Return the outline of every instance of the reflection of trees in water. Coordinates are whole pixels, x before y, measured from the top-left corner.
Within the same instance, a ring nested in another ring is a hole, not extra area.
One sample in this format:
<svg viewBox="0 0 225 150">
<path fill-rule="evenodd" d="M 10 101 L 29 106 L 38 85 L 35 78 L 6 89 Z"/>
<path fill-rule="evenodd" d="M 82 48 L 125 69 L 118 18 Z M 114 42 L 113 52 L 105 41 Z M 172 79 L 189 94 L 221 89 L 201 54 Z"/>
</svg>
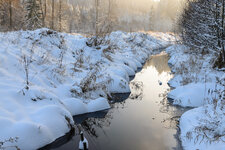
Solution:
<svg viewBox="0 0 225 150">
<path fill-rule="evenodd" d="M 84 130 L 84 134 L 92 148 L 93 149 L 99 150 L 101 146 L 99 145 L 98 140 L 102 138 L 101 134 L 104 134 L 104 138 L 108 137 L 107 133 L 107 128 L 109 128 L 114 117 L 115 111 L 124 109 L 127 105 L 127 100 L 132 100 L 139 101 L 143 99 L 143 82 L 134 80 L 130 82 L 131 93 L 123 94 L 111 94 L 112 98 L 109 101 L 111 108 L 110 110 L 101 112 L 92 113 L 84 115 L 74 117 L 75 122 L 77 123 L 75 129 L 75 134 L 73 140 L 80 140 L 79 132 Z M 167 94 L 170 90 L 170 87 L 158 96 L 161 100 L 159 104 L 160 112 L 161 113 L 169 114 L 167 115 L 169 116 L 160 121 L 165 128 L 173 129 L 177 129 L 178 122 L 181 115 L 185 110 L 182 108 L 178 108 L 170 104 L 167 99 Z M 170 72 L 170 68 L 167 64 L 168 59 L 168 55 L 164 54 L 154 56 L 146 63 L 145 68 L 152 66 L 156 68 L 159 74 L 163 72 Z M 175 139 L 178 139 L 179 133 L 178 131 L 175 135 Z M 180 148 L 179 142 L 177 142 L 178 145 L 173 149 Z M 129 106 L 129 101 L 128 104 Z"/>
<path fill-rule="evenodd" d="M 129 97 L 130 99 L 135 100 L 142 100 L 143 96 L 143 82 L 139 81 L 133 81 L 130 83 L 131 93 Z"/>
<path fill-rule="evenodd" d="M 92 117 L 85 120 L 79 125 L 81 129 L 82 130 L 86 131 L 89 135 L 94 137 L 98 137 L 97 133 L 97 129 L 101 129 L 104 133 L 104 128 L 102 127 L 108 127 L 111 125 L 111 121 L 113 118 L 113 112 L 116 110 L 125 108 L 126 101 L 128 98 L 134 100 L 142 100 L 143 96 L 143 82 L 134 80 L 130 82 L 131 93 L 129 94 L 112 94 L 112 99 L 114 99 L 110 101 L 111 108 L 104 117 L 98 118 L 100 117 Z M 158 70 L 159 74 L 163 72 L 168 72 L 171 70 L 170 69 L 167 62 L 168 62 L 168 55 L 166 54 L 162 54 L 160 55 L 152 56 L 150 60 L 146 63 L 144 67 L 146 68 L 149 66 L 153 66 Z M 168 91 L 164 92 L 158 96 L 163 98 L 162 102 L 161 100 L 161 105 L 160 112 L 165 113 L 167 113 L 172 117 L 165 120 L 164 123 L 169 125 L 170 127 L 173 123 L 174 118 L 177 114 L 177 111 L 175 107 L 171 106 L 168 102 L 166 96 Z M 171 119 L 171 124 L 170 122 Z"/>
<path fill-rule="evenodd" d="M 111 99 L 113 100 L 110 101 L 111 107 L 112 108 L 118 108 L 122 107 L 122 109 L 126 101 L 129 97 L 131 93 L 121 93 L 119 94 L 111 94 L 112 98 Z"/>
<path fill-rule="evenodd" d="M 169 117 L 165 118 L 162 122 L 165 128 L 171 128 L 176 129 L 179 122 L 179 119 L 184 112 L 188 110 L 187 109 L 177 106 L 172 105 L 168 100 L 167 97 L 167 95 L 169 91 L 169 89 L 166 89 L 168 90 L 163 93 L 159 94 L 159 97 L 162 97 L 162 100 L 160 102 L 160 111 L 161 113 L 165 113 L 169 115 Z"/>
<path fill-rule="evenodd" d="M 113 112 L 116 110 L 120 109 L 124 109 L 126 104 L 126 101 L 128 98 L 134 100 L 142 100 L 143 96 L 143 82 L 135 80 L 130 82 L 131 93 L 127 94 L 112 94 L 112 99 L 110 102 L 111 108 L 105 115 L 100 118 L 98 116 L 94 117 L 90 117 L 85 120 L 80 124 L 79 125 L 81 130 L 85 131 L 86 133 L 92 137 L 97 138 L 98 136 L 98 132 L 96 132 L 100 129 L 104 134 L 104 127 L 108 127 L 111 125 L 111 121 L 113 118 Z M 179 108 L 179 110 L 176 106 L 172 106 L 168 101 L 167 98 L 167 94 L 170 90 L 169 88 L 163 93 L 159 94 L 159 95 L 162 99 L 160 102 L 160 111 L 161 113 L 165 113 L 169 115 L 169 117 L 165 118 L 162 122 L 165 128 L 171 128 L 175 129 L 178 123 L 179 117 L 180 119 L 181 114 L 183 114 L 184 110 L 183 108 Z M 159 54 L 161 55 L 152 56 L 150 60 L 146 63 L 144 67 L 146 68 L 149 66 L 154 66 L 160 74 L 163 72 L 170 72 L 170 69 L 168 65 L 168 55 L 166 54 Z"/>
<path fill-rule="evenodd" d="M 169 102 L 167 98 L 167 95 L 170 90 L 170 88 L 168 88 L 164 93 L 160 93 L 159 95 L 162 99 L 160 102 L 160 112 L 163 113 L 167 114 L 170 116 L 162 120 L 163 126 L 166 128 L 176 128 L 178 121 L 180 117 L 183 113 L 184 111 L 176 106 L 174 106 L 170 103 Z M 152 67 L 156 68 L 157 72 L 158 70 L 159 75 L 163 73 L 164 72 L 168 73 L 170 72 L 170 68 L 168 65 L 168 54 L 164 53 L 161 53 L 161 54 L 153 56 L 148 60 L 144 66 L 145 69 L 149 67 L 149 66 Z"/>
<path fill-rule="evenodd" d="M 174 137 L 177 141 L 177 143 L 176 147 L 172 148 L 175 150 L 180 149 L 182 149 L 182 147 L 181 142 L 179 138 L 180 132 L 178 125 L 179 125 L 179 120 L 182 114 L 188 110 L 188 108 L 184 108 L 177 106 L 172 105 L 168 100 L 167 97 L 167 95 L 170 90 L 169 88 L 163 93 L 159 94 L 159 98 L 160 96 L 162 99 L 160 102 L 160 111 L 161 113 L 165 113 L 169 115 L 169 116 L 161 121 L 164 127 L 170 129 L 175 129 L 177 131 L 174 135 Z"/>
<path fill-rule="evenodd" d="M 126 100 L 128 97 L 133 100 L 142 100 L 143 96 L 143 82 L 137 81 L 133 81 L 130 83 L 131 91 L 132 91 L 131 94 L 115 94 L 113 97 L 119 96 L 118 97 L 117 101 L 113 101 L 111 104 L 111 109 L 106 113 L 104 117 L 103 116 L 100 118 L 96 117 L 88 118 L 81 123 L 82 124 L 77 125 L 79 129 L 80 130 L 85 131 L 88 135 L 98 138 L 97 129 L 101 129 L 104 133 L 104 131 L 103 127 L 108 127 L 111 125 L 111 121 L 113 118 L 113 112 L 116 110 L 125 108 Z"/>
<path fill-rule="evenodd" d="M 170 72 L 170 67 L 168 65 L 168 54 L 161 54 L 153 56 L 146 62 L 146 63 L 143 68 L 145 68 L 145 69 L 150 66 L 151 66 L 155 67 L 159 74 L 163 73 L 164 72 Z"/>
<path fill-rule="evenodd" d="M 97 138 L 98 137 L 97 130 L 98 129 L 102 129 L 103 133 L 104 132 L 103 127 L 109 127 L 111 123 L 111 121 L 113 118 L 113 112 L 112 110 L 108 110 L 110 111 L 106 112 L 105 116 L 101 118 L 94 117 L 92 118 L 88 118 L 82 122 L 83 123 L 77 125 L 77 129 L 78 127 L 80 133 L 80 131 L 84 131 L 89 135 Z"/>
</svg>

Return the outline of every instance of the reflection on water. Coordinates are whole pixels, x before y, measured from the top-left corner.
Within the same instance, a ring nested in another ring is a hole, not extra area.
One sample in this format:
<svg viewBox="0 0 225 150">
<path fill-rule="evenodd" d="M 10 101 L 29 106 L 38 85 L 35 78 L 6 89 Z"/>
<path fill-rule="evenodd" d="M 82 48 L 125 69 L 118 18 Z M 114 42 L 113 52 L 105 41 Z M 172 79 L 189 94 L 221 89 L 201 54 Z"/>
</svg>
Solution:
<svg viewBox="0 0 225 150">
<path fill-rule="evenodd" d="M 168 63 L 168 55 L 166 53 L 162 52 L 161 54 L 157 55 L 151 57 L 149 61 L 148 60 L 144 66 L 144 69 L 147 69 L 148 67 L 152 67 L 156 69 L 159 75 L 161 75 L 163 73 L 170 73 L 170 68 L 167 63 Z M 171 77 L 170 75 L 169 78 Z"/>
<path fill-rule="evenodd" d="M 89 142 L 89 149 L 92 150 L 155 150 L 180 149 L 179 143 L 176 138 L 177 132 L 177 123 L 180 116 L 185 110 L 170 105 L 166 99 L 166 95 L 169 90 L 167 83 L 172 77 L 168 63 L 168 55 L 163 53 L 152 57 L 146 63 L 141 71 L 137 73 L 133 81 L 130 82 L 131 92 L 130 96 L 126 100 L 117 102 L 112 102 L 112 108 L 107 113 L 106 111 L 79 116 L 74 118 L 77 125 L 77 131 L 75 136 L 65 144 L 57 148 L 57 150 L 78 149 L 78 143 L 80 139 L 78 134 L 78 130 L 82 130 L 85 132 L 85 136 Z M 159 80 L 163 84 L 159 85 Z"/>
<path fill-rule="evenodd" d="M 138 100 L 142 100 L 143 96 L 143 82 L 141 81 L 131 81 L 130 84 L 131 91 L 132 91 L 129 97 L 129 99 Z"/>
</svg>

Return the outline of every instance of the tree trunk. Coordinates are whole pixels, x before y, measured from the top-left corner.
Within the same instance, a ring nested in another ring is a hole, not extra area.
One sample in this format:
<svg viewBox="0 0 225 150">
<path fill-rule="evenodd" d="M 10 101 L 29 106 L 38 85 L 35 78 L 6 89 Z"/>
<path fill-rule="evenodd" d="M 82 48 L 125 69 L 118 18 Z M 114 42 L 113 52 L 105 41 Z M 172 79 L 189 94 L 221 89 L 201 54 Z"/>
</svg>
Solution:
<svg viewBox="0 0 225 150">
<path fill-rule="evenodd" d="M 42 18 L 41 16 L 42 22 L 42 27 L 45 26 L 45 16 L 43 10 L 42 0 L 39 1 L 40 9 L 41 13 L 40 11 Z"/>
<path fill-rule="evenodd" d="M 222 48 L 223 62 L 222 62 L 224 65 L 225 61 L 225 56 L 224 43 L 224 0 L 222 0 L 222 13 L 221 18 L 222 16 L 221 20 L 222 19 L 221 27 L 222 31 L 221 36 Z"/>
<path fill-rule="evenodd" d="M 13 8 L 12 4 L 12 0 L 10 0 L 9 3 L 9 27 L 11 31 L 12 29 L 12 21 L 13 23 L 12 14 L 12 6 Z"/>
<path fill-rule="evenodd" d="M 55 30 L 54 29 L 54 3 L 55 5 L 54 0 L 52 0 L 52 16 L 51 25 L 51 29 Z"/>
<path fill-rule="evenodd" d="M 44 0 L 43 7 L 44 7 L 43 10 L 43 24 L 45 27 L 45 22 L 47 11 L 47 0 Z"/>
<path fill-rule="evenodd" d="M 112 27 L 112 17 L 111 12 L 112 14 L 111 10 L 112 8 L 111 7 L 112 3 L 111 0 L 109 0 L 108 13 L 108 30 L 107 28 L 108 31 L 106 32 L 110 32 L 110 31 Z"/>
<path fill-rule="evenodd" d="M 98 40 L 99 32 L 99 27 L 98 29 L 99 25 L 99 15 L 98 17 L 99 13 L 99 0 L 95 0 L 96 13 L 95 24 L 95 35 L 96 37 L 94 41 L 94 45 L 97 46 L 98 42 L 97 44 Z"/>
<path fill-rule="evenodd" d="M 47 0 L 45 0 L 44 3 L 44 17 L 46 17 L 47 13 Z"/>
<path fill-rule="evenodd" d="M 219 8 L 218 3 L 216 0 L 216 4 L 215 17 L 216 23 L 217 23 L 216 27 L 218 42 L 218 46 L 221 47 L 220 35 L 219 24 L 218 17 L 219 19 L 218 15 L 219 17 L 218 6 Z"/>
<path fill-rule="evenodd" d="M 59 32 L 63 31 L 62 30 L 62 0 L 59 0 Z"/>
</svg>

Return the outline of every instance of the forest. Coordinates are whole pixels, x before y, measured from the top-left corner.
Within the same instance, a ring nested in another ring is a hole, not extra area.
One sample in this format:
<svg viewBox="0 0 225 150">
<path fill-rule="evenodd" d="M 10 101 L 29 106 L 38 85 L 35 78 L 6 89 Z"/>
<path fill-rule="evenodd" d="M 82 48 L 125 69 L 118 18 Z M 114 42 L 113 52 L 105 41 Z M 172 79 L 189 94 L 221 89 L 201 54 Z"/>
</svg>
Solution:
<svg viewBox="0 0 225 150">
<path fill-rule="evenodd" d="M 107 23 L 110 17 L 113 22 L 112 26 L 114 31 L 116 30 L 133 31 L 149 30 L 162 31 L 174 31 L 173 27 L 173 23 L 177 18 L 177 13 L 181 11 L 181 5 L 179 1 L 173 0 L 169 3 L 167 0 L 163 0 L 159 2 L 156 2 L 152 0 L 148 1 L 142 0 L 144 2 L 137 2 L 134 0 L 127 1 L 109 0 L 105 1 L 103 0 L 99 0 L 98 3 L 94 0 L 84 0 L 86 1 L 78 0 L 74 1 L 62 0 L 41 0 L 36 2 L 36 10 L 38 15 L 39 21 L 39 26 L 45 27 L 59 31 L 67 32 L 72 33 L 82 33 L 89 34 L 95 32 L 96 19 L 96 10 L 98 10 L 98 21 L 102 24 Z M 29 1 L 23 0 L 1 0 L 1 9 L 0 7 L 1 12 L 0 15 L 1 31 L 7 31 L 23 29 L 27 29 L 28 25 L 26 22 L 28 15 L 27 15 L 30 3 Z"/>
</svg>

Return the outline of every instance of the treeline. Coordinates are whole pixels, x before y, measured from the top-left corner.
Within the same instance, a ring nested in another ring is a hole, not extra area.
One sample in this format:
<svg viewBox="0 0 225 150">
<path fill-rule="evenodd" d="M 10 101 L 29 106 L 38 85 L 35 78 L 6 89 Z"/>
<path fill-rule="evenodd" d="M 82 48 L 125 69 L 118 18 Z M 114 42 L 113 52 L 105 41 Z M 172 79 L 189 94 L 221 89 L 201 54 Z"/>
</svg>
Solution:
<svg viewBox="0 0 225 150">
<path fill-rule="evenodd" d="M 15 29 L 21 29 L 23 25 L 23 17 L 24 10 L 19 0 L 0 0 L 0 26 L 1 26 L 0 30 L 3 31 L 11 30 Z"/>
<path fill-rule="evenodd" d="M 184 44 L 189 46 L 195 50 L 195 52 L 208 53 L 214 53 L 218 56 L 214 63 L 214 67 L 223 68 L 225 67 L 225 59 L 224 42 L 225 38 L 224 27 L 224 11 L 225 7 L 224 0 L 189 0 L 186 5 L 184 10 L 179 20 L 179 27 L 181 28 L 182 34 L 182 40 Z"/>
<path fill-rule="evenodd" d="M 95 33 L 97 28 L 98 32 L 104 29 L 107 33 L 115 22 L 115 25 L 117 20 L 114 9 L 116 5 L 114 0 L 93 0 L 93 4 L 85 5 L 73 5 L 66 0 L 0 0 L 0 31 L 8 31 L 24 29 L 24 30 L 28 29 L 31 30 L 42 27 L 46 27 L 54 30 L 66 32 L 78 32 Z"/>
</svg>

